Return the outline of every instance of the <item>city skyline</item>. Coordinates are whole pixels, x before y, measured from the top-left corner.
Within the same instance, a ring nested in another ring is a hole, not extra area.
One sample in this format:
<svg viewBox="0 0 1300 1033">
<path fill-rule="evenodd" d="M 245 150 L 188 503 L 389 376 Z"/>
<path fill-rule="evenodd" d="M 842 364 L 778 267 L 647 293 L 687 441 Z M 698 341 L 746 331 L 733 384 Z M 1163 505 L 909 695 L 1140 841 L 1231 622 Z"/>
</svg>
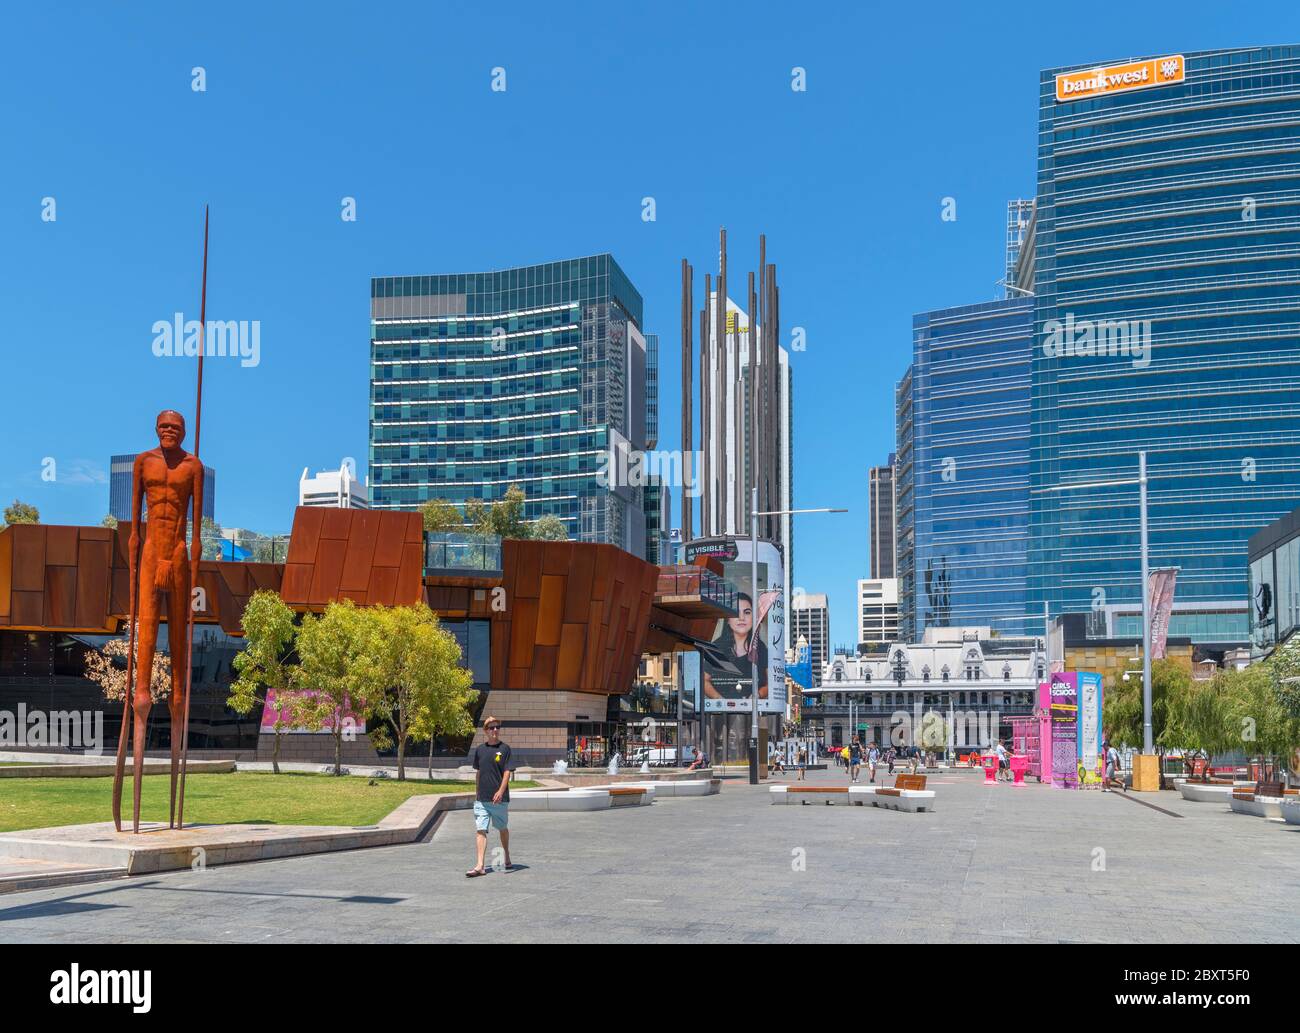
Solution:
<svg viewBox="0 0 1300 1033">
<path fill-rule="evenodd" d="M 470 33 L 461 13 L 411 13 L 412 31 L 399 39 L 356 15 L 357 55 L 378 39 L 393 61 L 340 59 L 338 22 L 303 25 L 286 13 L 258 11 L 259 38 L 216 25 L 195 36 L 196 22 L 158 7 L 133 27 L 92 10 L 60 34 L 69 75 L 22 52 L 3 74 L 43 94 L 41 110 L 13 108 L 3 117 L 6 135 L 25 143 L 25 163 L 5 170 L 3 270 L 14 338 L 29 345 L 8 349 L 5 376 L 23 388 L 12 398 L 0 498 L 36 504 L 45 523 L 97 523 L 107 510 L 108 477 L 95 434 L 111 401 L 115 445 L 147 448 L 158 407 L 193 408 L 193 368 L 152 350 L 156 322 L 197 317 L 202 203 L 214 205 L 208 315 L 260 325 L 257 362 L 220 360 L 208 364 L 203 462 L 224 472 L 218 522 L 279 534 L 301 468 L 328 469 L 353 456 L 363 468 L 367 421 L 366 290 L 374 276 L 508 267 L 609 251 L 646 297 L 645 329 L 661 334 L 661 448 L 676 448 L 678 261 L 726 224 L 738 269 L 752 267 L 759 232 L 782 261 L 783 329 L 803 328 L 808 350 L 794 352 L 796 504 L 848 506 L 834 526 L 802 532 L 793 588 L 830 596 L 833 643 L 851 640 L 857 578 L 868 576 L 866 470 L 894 449 L 893 387 L 909 363 L 914 314 L 998 296 L 1008 199 L 1033 196 L 1036 93 L 1040 70 L 1063 64 L 1267 42 L 1207 4 L 1195 39 L 1171 31 L 1155 16 L 1126 10 L 1126 24 L 1024 23 L 1011 50 L 977 12 L 954 12 L 938 34 L 916 14 L 847 12 L 813 6 L 793 16 L 768 6 L 761 25 L 730 24 L 725 12 L 702 11 L 689 39 L 666 20 L 615 12 L 588 27 L 604 43 L 633 39 L 639 45 L 615 60 L 528 10 L 486 14 Z M 721 154 L 723 145 L 703 120 L 671 116 L 704 90 L 726 109 L 737 137 L 764 134 L 785 158 L 707 180 L 676 159 L 681 153 Z M 588 143 L 555 114 L 613 118 L 631 110 L 633 161 L 608 163 L 600 175 L 575 176 Z M 864 72 L 853 36 L 932 36 L 944 81 L 921 81 L 908 53 L 889 53 Z M 724 32 L 747 56 L 741 72 L 719 66 L 709 32 Z M 427 66 L 427 41 L 460 33 L 465 41 Z M 842 415 L 825 398 L 852 406 L 855 427 L 847 436 Z M 16 34 L 41 31 L 34 14 L 18 14 Z M 531 148 L 559 158 L 523 166 L 517 158 Z M 447 142 L 483 157 L 447 161 Z M 57 395 L 70 415 L 51 422 L 47 407 Z M 949 85 L 979 76 L 983 90 L 962 93 Z M 791 90 L 793 69 L 805 72 L 807 91 Z M 198 161 L 173 157 L 197 139 Z M 55 458 L 58 478 L 42 480 L 45 458 Z M 504 68 L 506 90 L 493 92 L 493 69 Z M 941 218 L 946 198 L 955 200 L 956 221 Z M 914 125 L 933 125 L 934 136 L 909 136 Z M 138 395 L 121 392 L 130 377 L 143 383 Z M 915 87 L 899 93 L 889 86 L 901 76 Z M 431 132 L 407 134 L 413 117 Z M 350 197 L 357 221 L 341 218 Z M 1002 59 L 990 76 L 987 53 Z"/>
</svg>

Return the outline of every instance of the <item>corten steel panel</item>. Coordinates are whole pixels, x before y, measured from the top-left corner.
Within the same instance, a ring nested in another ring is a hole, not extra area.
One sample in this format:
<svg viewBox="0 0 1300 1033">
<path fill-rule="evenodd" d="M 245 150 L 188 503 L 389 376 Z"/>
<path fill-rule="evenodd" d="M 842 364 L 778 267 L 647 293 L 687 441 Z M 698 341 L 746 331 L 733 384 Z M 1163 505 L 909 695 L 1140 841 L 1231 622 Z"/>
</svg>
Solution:
<svg viewBox="0 0 1300 1033">
<path fill-rule="evenodd" d="M 629 607 L 619 605 L 616 609 L 615 619 L 607 643 L 602 683 L 607 691 L 615 691 L 614 686 L 616 679 L 627 644 L 626 640 L 629 615 Z"/>
<path fill-rule="evenodd" d="M 235 594 L 233 579 L 222 576 L 214 577 L 216 592 L 215 599 L 209 599 L 210 605 L 214 605 L 218 624 L 228 634 L 240 633 L 242 629 L 240 618 L 247 603 L 247 595 L 241 596 Z M 238 566 L 241 564 L 227 563 L 222 566 Z"/>
<path fill-rule="evenodd" d="M 306 607 L 309 603 L 314 565 L 305 563 L 290 563 L 285 566 L 281 586 L 281 596 L 285 603 L 293 607 Z"/>
<path fill-rule="evenodd" d="M 47 531 L 46 556 L 45 561 L 47 566 L 75 567 L 77 563 L 78 528 L 74 526 L 48 526 Z"/>
<path fill-rule="evenodd" d="M 506 687 L 510 689 L 525 689 L 529 688 L 529 671 L 526 669 L 512 667 L 508 670 L 507 683 Z"/>
<path fill-rule="evenodd" d="M 565 594 L 565 622 L 585 624 L 588 618 L 596 549 L 588 546 L 574 548 Z"/>
<path fill-rule="evenodd" d="M 560 644 L 558 649 L 555 679 L 555 688 L 569 690 L 579 689 L 583 655 L 585 646 L 586 630 L 585 625 L 566 623 L 562 627 Z"/>
<path fill-rule="evenodd" d="M 47 528 L 39 525 L 20 525 L 12 525 L 11 532 L 14 536 L 13 591 L 42 593 L 44 589 L 45 553 Z"/>
<path fill-rule="evenodd" d="M 617 558 L 614 554 L 622 551 L 610 546 L 601 545 L 596 547 L 595 554 L 595 561 L 590 598 L 594 600 L 601 600 L 605 599 L 610 590 Z"/>
<path fill-rule="evenodd" d="M 563 575 L 568 573 L 572 558 L 574 546 L 572 542 L 548 542 L 543 543 L 542 575 Z"/>
<path fill-rule="evenodd" d="M 43 614 L 44 624 L 52 628 L 75 628 L 75 613 L 77 570 L 72 566 L 47 566 L 45 572 L 44 610 Z"/>
<path fill-rule="evenodd" d="M 112 566 L 126 568 L 129 562 L 128 553 L 131 525 L 130 521 L 122 521 L 116 528 L 111 529 L 112 555 Z M 143 535 L 145 523 L 141 522 L 140 531 Z"/>
<path fill-rule="evenodd" d="M 203 589 L 196 600 L 192 599 L 191 605 L 200 600 L 203 605 L 199 606 L 193 610 L 195 621 L 202 618 L 211 619 L 215 616 L 221 588 L 222 579 L 213 571 L 205 569 L 201 565 L 199 573 L 197 586 Z"/>
<path fill-rule="evenodd" d="M 12 610 L 11 594 L 12 590 L 13 534 L 9 529 L 0 530 L 0 624 L 8 623 Z"/>
<path fill-rule="evenodd" d="M 542 556 L 544 543 L 536 542 L 516 542 L 515 545 L 518 556 L 513 595 L 515 599 L 522 598 L 536 599 L 540 596 Z"/>
<path fill-rule="evenodd" d="M 308 599 L 313 607 L 323 607 L 338 598 L 339 586 L 347 544 L 345 540 L 322 538 L 318 544 L 316 560 L 312 574 L 311 588 Z"/>
<path fill-rule="evenodd" d="M 382 518 L 376 531 L 376 550 L 372 561 L 375 566 L 398 568 L 401 562 L 402 548 L 405 543 L 404 518 L 405 514 L 381 513 Z"/>
<path fill-rule="evenodd" d="M 538 600 L 530 598 L 517 599 L 510 604 L 512 612 L 509 663 L 510 668 L 527 668 L 531 666 L 537 624 Z"/>
<path fill-rule="evenodd" d="M 12 594 L 12 603 L 11 626 L 23 628 L 43 628 L 43 619 L 44 591 L 21 591 L 15 590 Z"/>
<path fill-rule="evenodd" d="M 286 562 L 290 564 L 310 564 L 314 563 L 324 517 L 325 510 L 314 507 L 297 507 L 295 510 Z"/>
<path fill-rule="evenodd" d="M 341 589 L 338 594 L 338 600 L 349 599 L 358 605 L 363 606 L 368 604 L 367 592 L 358 590 L 354 591 L 345 589 Z"/>
<path fill-rule="evenodd" d="M 350 509 L 332 508 L 322 508 L 323 518 L 320 534 L 320 540 L 345 540 L 349 538 L 353 515 L 357 512 Z"/>
<path fill-rule="evenodd" d="M 111 572 L 111 582 L 109 606 L 109 613 L 115 617 L 125 619 L 129 613 L 130 601 L 130 582 L 129 571 L 124 567 L 114 566 Z"/>
<path fill-rule="evenodd" d="M 398 570 L 395 594 L 395 604 L 404 606 L 415 605 L 423 596 L 422 574 L 423 570 L 423 550 L 419 544 L 407 542 L 402 547 L 402 560 Z"/>
<path fill-rule="evenodd" d="M 77 529 L 79 533 L 79 537 L 81 541 L 91 540 L 96 541 L 111 542 L 114 534 L 114 529 L 106 527 L 89 527 L 79 526 Z"/>
<path fill-rule="evenodd" d="M 539 646 L 534 651 L 534 657 L 530 677 L 530 688 L 538 690 L 547 690 L 555 688 L 555 671 L 557 659 L 558 646 Z"/>
<path fill-rule="evenodd" d="M 371 571 L 371 576 L 367 591 L 367 597 L 373 605 L 390 606 L 394 604 L 399 570 L 395 567 L 383 566 L 374 566 Z"/>
<path fill-rule="evenodd" d="M 404 541 L 408 543 L 423 545 L 423 519 L 421 514 L 415 511 L 392 515 L 405 517 L 405 528 Z"/>
<path fill-rule="evenodd" d="M 536 642 L 538 646 L 558 646 L 560 641 L 560 631 L 563 613 L 563 596 L 566 579 L 562 576 L 543 574 L 541 580 L 541 589 L 538 607 Z"/>
<path fill-rule="evenodd" d="M 283 569 L 282 564 L 266 563 L 246 563 L 240 565 L 247 568 L 253 591 L 260 590 L 278 591 L 282 583 Z"/>
<path fill-rule="evenodd" d="M 602 621 L 604 606 L 603 600 L 592 600 L 588 603 L 590 614 L 586 627 L 586 647 L 584 655 L 581 676 L 581 688 L 596 690 L 600 684 L 601 654 L 602 656 L 607 630 Z"/>
<path fill-rule="evenodd" d="M 364 596 L 368 587 L 373 559 L 376 549 L 380 512 L 358 511 L 353 521 L 347 547 L 340 586 L 344 591 L 359 592 Z"/>
<path fill-rule="evenodd" d="M 108 629 L 112 622 L 109 616 L 111 541 L 106 537 L 101 540 L 84 537 L 79 541 L 78 572 L 76 591 L 75 621 L 76 627 Z"/>
</svg>

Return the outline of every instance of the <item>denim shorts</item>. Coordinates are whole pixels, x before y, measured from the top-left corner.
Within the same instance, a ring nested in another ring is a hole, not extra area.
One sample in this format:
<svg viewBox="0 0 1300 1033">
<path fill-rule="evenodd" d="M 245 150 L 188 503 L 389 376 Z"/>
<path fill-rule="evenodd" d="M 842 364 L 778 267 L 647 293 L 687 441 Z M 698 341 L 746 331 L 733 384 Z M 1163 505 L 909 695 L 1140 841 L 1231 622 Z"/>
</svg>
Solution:
<svg viewBox="0 0 1300 1033">
<path fill-rule="evenodd" d="M 477 831 L 485 833 L 489 831 L 489 826 L 494 827 L 498 830 L 506 830 L 508 826 L 508 804 L 504 802 L 498 803 L 475 801 L 473 809 Z"/>
</svg>

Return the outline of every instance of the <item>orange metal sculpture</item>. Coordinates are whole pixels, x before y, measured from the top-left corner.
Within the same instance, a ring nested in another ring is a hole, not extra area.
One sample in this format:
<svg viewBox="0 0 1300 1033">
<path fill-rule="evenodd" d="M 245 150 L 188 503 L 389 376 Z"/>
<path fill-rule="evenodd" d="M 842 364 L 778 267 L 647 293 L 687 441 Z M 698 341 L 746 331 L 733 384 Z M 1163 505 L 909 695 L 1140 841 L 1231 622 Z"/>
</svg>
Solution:
<svg viewBox="0 0 1300 1033">
<path fill-rule="evenodd" d="M 112 804 L 115 829 L 121 833 L 121 801 L 129 716 L 133 710 L 133 832 L 139 832 L 143 768 L 148 716 L 152 706 L 151 677 L 162 609 L 159 601 L 165 601 L 172 683 L 169 707 L 171 718 L 171 771 L 169 827 L 183 827 L 185 774 L 192 672 L 193 616 L 192 587 L 197 583 L 202 547 L 202 496 L 205 476 L 198 452 L 202 413 L 202 379 L 205 345 L 208 216 L 205 209 L 203 272 L 202 276 L 194 454 L 182 450 L 186 427 L 183 416 L 175 410 L 163 410 L 155 420 L 159 447 L 136 456 L 133 472 L 132 527 L 129 542 L 130 618 L 127 685 L 117 752 Z M 192 546 L 186 563 L 186 538 L 189 511 L 193 512 Z M 142 522 L 142 502 L 147 504 L 147 522 Z"/>
</svg>

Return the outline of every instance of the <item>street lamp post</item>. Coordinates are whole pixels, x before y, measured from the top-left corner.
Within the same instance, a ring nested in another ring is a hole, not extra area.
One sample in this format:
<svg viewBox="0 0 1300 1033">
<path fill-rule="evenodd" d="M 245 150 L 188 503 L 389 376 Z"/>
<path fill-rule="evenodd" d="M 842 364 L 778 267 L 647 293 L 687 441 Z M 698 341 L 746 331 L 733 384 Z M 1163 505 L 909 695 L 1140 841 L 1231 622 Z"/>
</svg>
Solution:
<svg viewBox="0 0 1300 1033">
<path fill-rule="evenodd" d="M 804 513 L 845 513 L 847 508 L 819 508 L 758 512 L 758 487 L 754 486 L 751 495 L 751 635 L 756 638 L 758 631 L 758 566 L 757 561 L 758 517 L 790 515 Z M 749 747 L 749 781 L 751 785 L 759 784 L 759 758 L 758 754 L 759 732 L 759 685 L 757 652 L 755 648 L 751 662 L 751 725 Z"/>
<path fill-rule="evenodd" d="M 1152 689 L 1151 685 L 1150 640 L 1151 627 L 1150 612 L 1147 490 L 1148 481 L 1146 451 L 1141 449 L 1138 453 L 1138 477 L 1105 481 L 1053 486 L 1043 490 L 1061 492 L 1088 488 L 1120 486 L 1135 484 L 1139 485 L 1139 504 L 1142 633 L 1143 717 L 1144 753 L 1149 755 L 1154 752 L 1152 716 Z"/>
</svg>

